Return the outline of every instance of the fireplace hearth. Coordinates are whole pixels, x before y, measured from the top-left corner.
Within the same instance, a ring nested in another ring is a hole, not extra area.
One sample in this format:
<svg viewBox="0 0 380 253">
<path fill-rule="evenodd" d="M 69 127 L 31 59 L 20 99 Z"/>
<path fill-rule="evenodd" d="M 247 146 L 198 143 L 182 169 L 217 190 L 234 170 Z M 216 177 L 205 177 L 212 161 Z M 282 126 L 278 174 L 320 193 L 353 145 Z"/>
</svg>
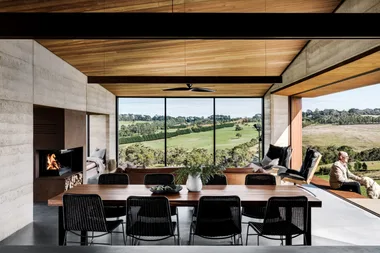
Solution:
<svg viewBox="0 0 380 253">
<path fill-rule="evenodd" d="M 39 177 L 54 176 L 60 176 L 65 175 L 69 173 L 83 170 L 83 148 L 81 147 L 79 148 L 68 149 L 60 150 L 37 150 L 39 159 Z"/>
</svg>

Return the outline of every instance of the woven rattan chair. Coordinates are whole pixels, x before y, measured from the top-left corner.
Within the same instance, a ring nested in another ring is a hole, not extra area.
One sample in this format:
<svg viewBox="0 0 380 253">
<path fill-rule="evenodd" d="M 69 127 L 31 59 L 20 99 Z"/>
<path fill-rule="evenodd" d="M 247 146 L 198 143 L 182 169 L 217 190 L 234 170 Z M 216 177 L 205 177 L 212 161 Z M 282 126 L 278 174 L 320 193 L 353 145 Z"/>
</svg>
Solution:
<svg viewBox="0 0 380 253">
<path fill-rule="evenodd" d="M 283 237 L 293 238 L 304 234 L 304 243 L 306 243 L 307 222 L 308 200 L 306 196 L 296 196 L 294 197 L 272 197 L 268 200 L 264 219 L 264 223 L 252 222 L 248 222 L 248 227 L 246 240 L 246 244 L 248 244 L 248 232 L 249 228 L 253 228 L 257 234 L 257 245 L 259 245 L 259 237 L 261 236 L 270 239 L 277 240 L 281 240 L 281 244 L 283 244 Z M 275 215 L 272 215 L 274 211 Z"/>
<path fill-rule="evenodd" d="M 270 174 L 263 174 L 259 173 L 261 174 L 250 174 L 246 175 L 245 181 L 245 185 L 276 185 L 276 177 Z M 265 207 L 259 207 L 243 206 L 242 209 L 242 215 L 251 218 L 259 219 L 263 219 L 265 214 Z"/>
<path fill-rule="evenodd" d="M 168 198 L 164 196 L 130 196 L 127 200 L 127 218 L 126 235 L 132 238 L 131 244 L 137 244 L 138 241 L 157 241 L 166 239 L 174 236 L 174 243 L 180 245 L 179 231 L 175 234 L 176 223 L 171 220 L 170 207 Z"/>
<path fill-rule="evenodd" d="M 193 220 L 190 226 L 189 240 L 189 244 L 194 244 L 194 236 L 196 235 L 208 239 L 225 239 L 229 238 L 233 239 L 233 243 L 236 244 L 241 238 L 241 204 L 239 196 L 202 196 L 199 200 L 196 220 Z M 238 234 L 238 240 L 235 239 Z"/>
<path fill-rule="evenodd" d="M 121 225 L 123 233 L 124 244 L 126 244 L 124 231 L 123 220 L 117 220 L 107 221 L 105 215 L 103 202 L 99 195 L 95 194 L 63 194 L 63 226 L 65 231 L 64 242 L 65 246 L 67 242 L 67 233 L 70 232 L 82 238 L 81 232 L 92 232 L 90 245 L 93 244 L 106 244 L 104 243 L 93 243 L 93 239 L 107 234 L 111 235 L 111 245 L 112 243 L 112 233 L 117 227 Z M 100 232 L 100 235 L 94 235 L 94 232 Z"/>
<path fill-rule="evenodd" d="M 107 174 L 101 174 L 99 177 L 98 184 L 105 185 L 113 184 L 128 185 L 129 183 L 129 177 L 127 174 L 121 173 L 109 173 Z M 126 216 L 126 211 L 125 206 L 105 206 L 104 211 L 105 209 L 105 214 L 106 218 L 114 218 L 118 219 L 122 217 Z M 114 232 L 117 233 L 121 233 L 119 232 Z"/>
<path fill-rule="evenodd" d="M 206 185 L 226 185 L 228 184 L 227 177 L 224 175 L 215 175 L 211 177 L 210 178 L 206 183 Z M 196 205 L 193 209 L 193 217 L 194 219 L 197 215 L 197 207 Z"/>
<path fill-rule="evenodd" d="M 150 174 L 146 174 L 144 177 L 144 185 L 173 185 L 174 183 L 175 178 L 173 174 L 167 173 L 152 173 Z M 175 206 L 171 206 L 170 208 L 172 217 L 173 216 L 176 215 L 176 220 L 178 235 L 179 233 L 179 217 L 178 208 Z"/>
</svg>

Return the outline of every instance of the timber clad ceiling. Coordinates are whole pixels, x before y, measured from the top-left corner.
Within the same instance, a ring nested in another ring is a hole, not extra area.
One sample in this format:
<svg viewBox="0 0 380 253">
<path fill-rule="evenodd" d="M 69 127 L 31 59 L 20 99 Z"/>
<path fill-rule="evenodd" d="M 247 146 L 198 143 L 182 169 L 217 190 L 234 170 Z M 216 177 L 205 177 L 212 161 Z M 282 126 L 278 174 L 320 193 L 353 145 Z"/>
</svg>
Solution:
<svg viewBox="0 0 380 253">
<path fill-rule="evenodd" d="M 38 42 L 55 54 L 88 76 L 280 76 L 308 41 L 305 40 L 176 40 L 39 40 Z M 343 1 L 339 0 L 132 0 L 13 0 L 0 0 L 0 12 L 192 12 L 277 13 L 331 13 Z M 214 93 L 178 92 L 173 93 L 161 91 L 163 88 L 176 87 L 186 84 L 103 84 L 104 87 L 119 96 L 263 96 L 272 84 L 194 84 L 194 87 L 205 87 L 218 90 Z M 311 96 L 325 93 L 311 92 L 304 95 Z M 305 83 L 301 86 L 310 85 L 314 85 Z M 288 90 L 288 94 L 295 92 Z"/>
<path fill-rule="evenodd" d="M 233 41 L 213 40 L 98 40 L 39 40 L 38 42 L 69 63 L 74 66 L 88 76 L 137 76 L 141 75 L 154 76 L 279 76 L 307 41 L 300 40 L 237 40 Z"/>
<path fill-rule="evenodd" d="M 290 12 L 319 13 L 331 13 L 341 1 L 339 0 L 245 0 L 48 0 L 0 0 L 0 8 L 2 12 L 232 12 L 241 13 L 248 12 L 255 13 L 253 12 L 283 13 Z"/>
</svg>

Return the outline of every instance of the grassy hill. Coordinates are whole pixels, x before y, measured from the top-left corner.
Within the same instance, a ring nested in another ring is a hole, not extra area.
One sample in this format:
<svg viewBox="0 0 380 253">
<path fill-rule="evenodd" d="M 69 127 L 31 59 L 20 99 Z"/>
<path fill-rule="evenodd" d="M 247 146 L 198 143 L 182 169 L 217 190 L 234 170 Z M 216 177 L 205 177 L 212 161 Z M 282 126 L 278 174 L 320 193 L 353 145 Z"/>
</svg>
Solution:
<svg viewBox="0 0 380 253">
<path fill-rule="evenodd" d="M 359 151 L 376 147 L 380 147 L 380 127 L 378 124 L 358 125 L 336 125 L 324 124 L 322 125 L 311 125 L 303 128 L 302 132 L 303 136 L 303 145 L 306 146 L 310 145 L 325 146 L 333 145 L 337 146 L 348 145 L 356 149 L 354 150 Z"/>
<path fill-rule="evenodd" d="M 257 138 L 258 134 L 256 130 L 253 127 L 253 123 L 249 123 L 248 126 L 242 126 L 243 130 L 239 131 L 235 131 L 235 127 L 231 127 L 219 129 L 216 130 L 216 148 L 219 149 L 231 148 L 240 144 L 248 142 L 253 138 Z M 167 144 L 168 148 L 173 147 L 184 147 L 188 149 L 199 148 L 204 148 L 211 152 L 213 149 L 213 131 L 208 131 L 206 132 L 194 133 L 182 135 L 167 139 Z M 157 149 L 164 149 L 164 139 L 158 140 L 143 142 L 146 146 Z M 132 144 L 122 144 L 120 148 L 126 147 Z M 238 138 L 236 136 L 237 133 L 241 133 L 242 137 Z"/>
</svg>

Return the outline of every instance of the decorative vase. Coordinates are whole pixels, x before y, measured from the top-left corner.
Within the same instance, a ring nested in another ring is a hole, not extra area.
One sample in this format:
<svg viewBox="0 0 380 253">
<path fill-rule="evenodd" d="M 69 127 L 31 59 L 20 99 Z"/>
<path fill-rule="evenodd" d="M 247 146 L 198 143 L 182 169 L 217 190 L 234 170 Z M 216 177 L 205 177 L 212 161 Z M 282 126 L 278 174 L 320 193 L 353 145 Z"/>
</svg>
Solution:
<svg viewBox="0 0 380 253">
<path fill-rule="evenodd" d="M 188 190 L 193 192 L 197 192 L 201 191 L 201 190 L 203 186 L 202 181 L 200 177 L 200 174 L 194 175 L 196 176 L 192 175 L 189 174 L 186 182 L 186 186 Z"/>
</svg>

